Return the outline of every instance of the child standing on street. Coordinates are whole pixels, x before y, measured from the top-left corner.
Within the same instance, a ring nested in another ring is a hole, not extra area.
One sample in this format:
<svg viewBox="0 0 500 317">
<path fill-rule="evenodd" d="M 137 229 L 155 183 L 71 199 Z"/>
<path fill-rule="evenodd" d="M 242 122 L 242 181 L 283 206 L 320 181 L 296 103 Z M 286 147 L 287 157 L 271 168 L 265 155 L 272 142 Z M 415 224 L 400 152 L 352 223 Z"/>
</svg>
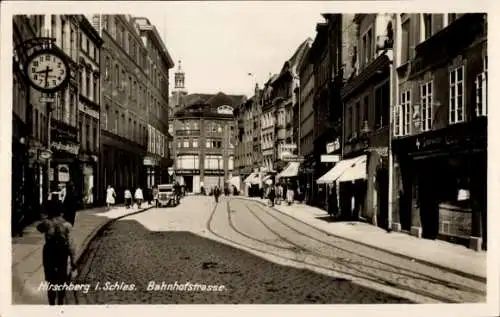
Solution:
<svg viewBox="0 0 500 317">
<path fill-rule="evenodd" d="M 70 261 L 72 271 L 76 270 L 74 246 L 71 237 L 71 232 L 72 228 L 71 224 L 62 217 L 63 212 L 61 202 L 57 199 L 52 199 L 47 206 L 47 210 L 48 218 L 43 220 L 40 224 L 37 225 L 37 230 L 45 234 L 45 243 L 43 249 L 43 264 L 45 276 L 45 280 L 49 283 L 48 294 L 49 305 L 55 305 L 57 300 L 57 305 L 64 305 L 65 290 L 55 290 L 49 285 L 62 285 L 70 281 L 71 274 L 68 271 L 68 258 Z"/>
</svg>

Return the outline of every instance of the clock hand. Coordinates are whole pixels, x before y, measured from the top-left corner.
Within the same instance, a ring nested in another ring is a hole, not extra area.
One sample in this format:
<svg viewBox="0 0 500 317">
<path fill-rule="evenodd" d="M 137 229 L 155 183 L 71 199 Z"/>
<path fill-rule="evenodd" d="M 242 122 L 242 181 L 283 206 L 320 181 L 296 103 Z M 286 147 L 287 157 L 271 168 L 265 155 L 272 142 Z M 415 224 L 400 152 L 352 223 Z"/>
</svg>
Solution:
<svg viewBox="0 0 500 317">
<path fill-rule="evenodd" d="M 46 68 L 45 70 L 36 71 L 35 73 L 46 73 L 47 72 Z M 54 70 L 49 68 L 48 72 L 52 72 Z"/>
<path fill-rule="evenodd" d="M 47 66 L 44 72 L 45 72 L 45 87 L 49 86 L 48 85 L 48 79 L 49 75 L 48 74 L 50 70 L 49 66 Z"/>
</svg>

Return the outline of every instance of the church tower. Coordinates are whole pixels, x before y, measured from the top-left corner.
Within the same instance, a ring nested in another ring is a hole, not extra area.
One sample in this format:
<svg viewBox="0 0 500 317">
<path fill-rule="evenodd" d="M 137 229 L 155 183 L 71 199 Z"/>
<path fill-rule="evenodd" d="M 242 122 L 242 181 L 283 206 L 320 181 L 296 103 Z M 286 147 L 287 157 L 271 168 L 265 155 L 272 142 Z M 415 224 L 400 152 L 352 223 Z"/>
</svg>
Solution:
<svg viewBox="0 0 500 317">
<path fill-rule="evenodd" d="M 172 108 L 175 109 L 183 105 L 184 103 L 184 98 L 187 94 L 187 92 L 185 88 L 185 74 L 181 66 L 181 62 L 179 59 L 178 64 L 178 68 L 174 75 L 174 88 L 172 91 L 173 102 L 171 104 Z"/>
</svg>

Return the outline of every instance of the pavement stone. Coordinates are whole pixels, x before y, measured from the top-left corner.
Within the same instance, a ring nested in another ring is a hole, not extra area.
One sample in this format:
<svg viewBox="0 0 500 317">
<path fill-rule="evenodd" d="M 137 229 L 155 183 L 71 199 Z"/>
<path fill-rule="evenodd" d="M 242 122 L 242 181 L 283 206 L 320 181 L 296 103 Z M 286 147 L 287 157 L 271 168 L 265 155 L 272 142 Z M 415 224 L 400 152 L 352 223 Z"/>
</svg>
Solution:
<svg viewBox="0 0 500 317">
<path fill-rule="evenodd" d="M 12 237 L 12 304 L 47 304 L 47 299 L 46 292 L 37 289 L 44 279 L 44 275 L 42 263 L 42 252 L 44 241 L 44 236 L 36 230 L 36 225 L 39 223 L 35 223 L 25 229 L 22 237 Z M 141 209 L 134 207 L 127 209 L 121 206 L 108 210 L 104 207 L 84 210 L 77 212 L 73 234 L 76 251 L 76 260 L 78 260 L 88 246 L 90 242 L 100 229 L 113 220 L 121 218 L 125 216 L 144 211 L 154 206 L 145 204 Z"/>
<path fill-rule="evenodd" d="M 324 210 L 303 204 L 295 203 L 290 206 L 282 204 L 273 206 L 275 209 L 294 218 L 333 235 L 347 239 L 402 256 L 409 257 L 424 262 L 483 279 L 486 279 L 487 272 L 486 267 L 487 260 L 485 251 L 475 251 L 462 246 L 439 240 L 432 240 L 417 238 L 404 233 L 396 232 L 387 233 L 385 230 L 363 222 L 327 222 L 322 220 L 327 214 Z M 268 206 L 268 201 L 264 199 L 236 196 L 238 198 L 256 201 Z"/>
</svg>

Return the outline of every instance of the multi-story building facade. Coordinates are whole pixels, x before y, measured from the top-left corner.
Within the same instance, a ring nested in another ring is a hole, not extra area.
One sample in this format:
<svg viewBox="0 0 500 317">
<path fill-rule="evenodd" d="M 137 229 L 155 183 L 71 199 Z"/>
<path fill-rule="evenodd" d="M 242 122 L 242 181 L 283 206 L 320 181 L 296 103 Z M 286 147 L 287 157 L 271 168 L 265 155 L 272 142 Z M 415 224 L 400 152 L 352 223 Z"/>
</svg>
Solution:
<svg viewBox="0 0 500 317">
<path fill-rule="evenodd" d="M 295 92 L 297 87 L 299 87 L 299 78 L 297 68 L 298 63 L 310 45 L 312 40 L 308 38 L 298 47 L 290 59 L 286 61 L 277 77 L 272 83 L 273 92 L 272 92 L 275 111 L 276 123 L 276 134 L 275 153 L 276 161 L 274 162 L 275 168 L 279 171 L 283 170 L 287 165 L 286 156 L 297 156 L 297 136 L 294 132 L 294 105 L 296 105 L 298 96 Z"/>
<path fill-rule="evenodd" d="M 439 14 L 403 14 L 394 16 L 396 47 L 396 73 L 395 97 L 398 102 L 394 109 L 392 150 L 394 154 L 394 202 L 393 217 L 394 229 L 406 231 L 430 239 L 443 238 L 466 244 L 475 250 L 486 249 L 487 153 L 487 14 Z"/>
<path fill-rule="evenodd" d="M 390 65 L 392 58 L 392 47 L 393 43 L 391 14 L 357 14 L 354 19 L 354 24 L 358 29 L 357 34 L 356 55 L 352 62 L 351 73 L 347 74 L 349 78 L 342 91 L 342 98 L 344 106 L 344 125 L 342 159 L 335 168 L 341 168 L 345 165 L 351 166 L 339 178 L 340 182 L 340 209 L 345 219 L 357 219 L 361 218 L 381 227 L 388 229 L 388 191 L 389 163 L 388 158 L 390 99 Z"/>
<path fill-rule="evenodd" d="M 82 185 L 83 173 L 79 159 L 80 147 L 78 127 L 79 72 L 80 34 L 81 23 L 85 18 L 79 15 L 18 15 L 13 17 L 14 45 L 13 108 L 13 164 L 12 168 L 13 200 L 13 224 L 25 224 L 38 218 L 50 190 L 56 190 L 70 181 L 74 183 L 78 193 L 83 193 Z M 49 95 L 43 94 L 31 87 L 26 79 L 23 66 L 30 52 L 20 50 L 18 45 L 26 41 L 42 37 L 51 38 L 55 47 L 65 56 L 70 68 L 68 85 L 56 93 Z M 49 161 L 42 153 L 48 150 L 53 151 Z M 49 103 L 40 101 L 41 96 L 51 101 Z"/>
<path fill-rule="evenodd" d="M 262 89 L 259 88 L 258 84 L 256 84 L 254 94 L 252 108 L 252 120 L 253 124 L 252 131 L 252 163 L 254 168 L 262 169 L 262 161 L 261 138 L 261 125 L 262 103 Z"/>
<path fill-rule="evenodd" d="M 320 158 L 326 147 L 326 138 L 333 138 L 334 134 L 329 128 L 331 119 L 328 114 L 331 102 L 330 95 L 330 83 L 332 78 L 329 45 L 328 23 L 323 22 L 316 24 L 316 36 L 310 50 L 309 55 L 310 60 L 313 66 L 314 78 L 314 89 L 313 98 L 314 118 L 313 139 L 314 149 L 313 178 L 318 179 L 328 170 L 329 166 L 321 162 Z M 314 195 L 312 200 L 316 206 L 323 207 L 326 201 L 325 191 L 321 191 L 315 184 L 312 192 Z"/>
<path fill-rule="evenodd" d="M 186 105 L 174 113 L 174 128 L 175 163 L 175 173 L 180 182 L 185 184 L 189 192 L 200 193 L 202 186 L 205 190 L 209 190 L 215 186 L 224 187 L 227 181 L 232 178 L 232 172 L 234 168 L 234 146 L 231 141 L 234 134 L 235 124 L 233 111 L 236 106 L 244 102 L 245 96 L 237 95 L 227 95 L 221 92 L 217 94 L 191 94 L 186 96 Z"/>
<path fill-rule="evenodd" d="M 168 167 L 172 165 L 169 155 L 168 144 L 169 84 L 169 70 L 175 65 L 155 26 L 151 24 L 149 20 L 145 18 L 134 18 L 133 21 L 137 27 L 143 44 L 148 52 L 148 72 L 146 89 L 147 89 L 146 98 L 148 102 L 147 120 L 148 124 L 148 140 L 147 155 L 143 160 L 144 167 L 147 176 L 146 181 L 146 186 L 150 189 L 157 185 L 168 181 Z M 132 86 L 134 90 L 138 89 L 134 78 Z M 132 48 L 132 56 L 135 57 L 136 49 Z"/>
<path fill-rule="evenodd" d="M 235 121 L 237 125 L 236 133 L 235 156 L 235 174 L 240 175 L 240 180 L 244 180 L 249 175 L 253 172 L 253 157 L 254 159 L 253 148 L 253 106 L 255 102 L 256 96 L 253 96 L 236 107 L 234 111 Z"/>
<path fill-rule="evenodd" d="M 275 127 L 276 123 L 275 108 L 273 104 L 273 91 L 272 84 L 278 75 L 274 73 L 264 85 L 262 95 L 261 97 L 262 101 L 261 128 L 261 146 L 263 163 L 262 166 L 266 172 L 271 172 L 275 171 L 274 163 L 276 159 L 275 147 L 276 137 L 276 131 Z"/>
<path fill-rule="evenodd" d="M 314 78 L 313 65 L 310 60 L 309 55 L 310 47 L 308 47 L 303 57 L 298 64 L 298 69 L 300 84 L 298 91 L 299 107 L 299 112 L 297 116 L 298 125 L 299 143 L 298 152 L 299 156 L 305 157 L 300 172 L 302 179 L 301 183 L 306 185 L 304 190 L 306 202 L 310 203 L 312 198 L 312 191 L 314 188 L 314 179 L 312 174 L 314 161 L 314 110 L 313 106 L 314 100 Z"/>
<path fill-rule="evenodd" d="M 31 87 L 25 76 L 23 65 L 26 61 L 26 57 L 19 48 L 23 42 L 46 35 L 44 25 L 44 16 L 14 15 L 13 20 L 13 75 L 12 98 L 12 159 L 11 184 L 12 232 L 13 236 L 20 233 L 25 225 L 39 217 L 41 205 L 44 201 L 44 193 L 47 185 L 46 176 L 47 162 L 38 154 L 43 150 L 47 150 L 47 131 L 48 117 L 47 106 L 39 102 L 41 94 Z"/>
<path fill-rule="evenodd" d="M 100 144 L 100 105 L 101 101 L 100 68 L 100 49 L 102 44 L 102 40 L 98 32 L 86 17 L 82 16 L 79 23 L 80 30 L 79 35 L 79 56 L 78 60 L 79 68 L 78 122 L 79 141 L 80 145 L 79 159 L 82 178 L 78 182 L 77 187 L 81 188 L 82 206 L 93 206 L 99 195 L 104 194 L 95 190 L 99 187 L 98 183 L 100 179 L 98 171 Z"/>
<path fill-rule="evenodd" d="M 70 82 L 66 88 L 56 93 L 51 116 L 51 149 L 53 152 L 51 161 L 50 178 L 49 180 L 52 190 L 58 190 L 59 186 L 69 181 L 73 181 L 77 193 L 83 193 L 82 185 L 81 181 L 82 177 L 81 162 L 78 160 L 81 147 L 78 137 L 79 133 L 78 128 L 79 112 L 78 108 L 79 86 L 78 82 L 79 80 L 79 54 L 81 42 L 79 34 L 79 25 L 82 17 L 77 15 L 52 15 L 45 18 L 45 28 L 50 30 L 50 37 L 54 38 L 56 44 L 65 54 L 70 64 L 71 72 Z"/>
<path fill-rule="evenodd" d="M 117 202 L 123 201 L 123 192 L 126 188 L 147 187 L 146 176 L 143 170 L 143 159 L 147 155 L 148 143 L 148 110 L 152 105 L 151 93 L 148 94 L 148 82 L 151 75 L 147 49 L 144 45 L 135 24 L 130 16 L 120 15 L 102 15 L 101 31 L 104 43 L 101 52 L 102 95 L 101 120 L 101 169 L 102 185 L 98 190 L 104 193 L 107 185 L 112 185 L 118 194 Z"/>
<path fill-rule="evenodd" d="M 317 36 L 312 46 L 310 54 L 315 76 L 314 95 L 314 176 L 317 180 L 332 167 L 333 162 L 321 162 L 321 154 L 342 155 L 341 143 L 343 132 L 343 104 L 341 93 L 353 65 L 348 62 L 355 53 L 352 49 L 358 46 L 353 44 L 357 39 L 356 31 L 353 32 L 353 14 L 323 14 L 326 22 L 317 24 Z M 323 188 L 314 188 L 313 195 L 314 200 L 321 206 L 326 206 L 326 190 L 319 191 Z M 339 191 L 334 181 L 334 191 Z"/>
</svg>

